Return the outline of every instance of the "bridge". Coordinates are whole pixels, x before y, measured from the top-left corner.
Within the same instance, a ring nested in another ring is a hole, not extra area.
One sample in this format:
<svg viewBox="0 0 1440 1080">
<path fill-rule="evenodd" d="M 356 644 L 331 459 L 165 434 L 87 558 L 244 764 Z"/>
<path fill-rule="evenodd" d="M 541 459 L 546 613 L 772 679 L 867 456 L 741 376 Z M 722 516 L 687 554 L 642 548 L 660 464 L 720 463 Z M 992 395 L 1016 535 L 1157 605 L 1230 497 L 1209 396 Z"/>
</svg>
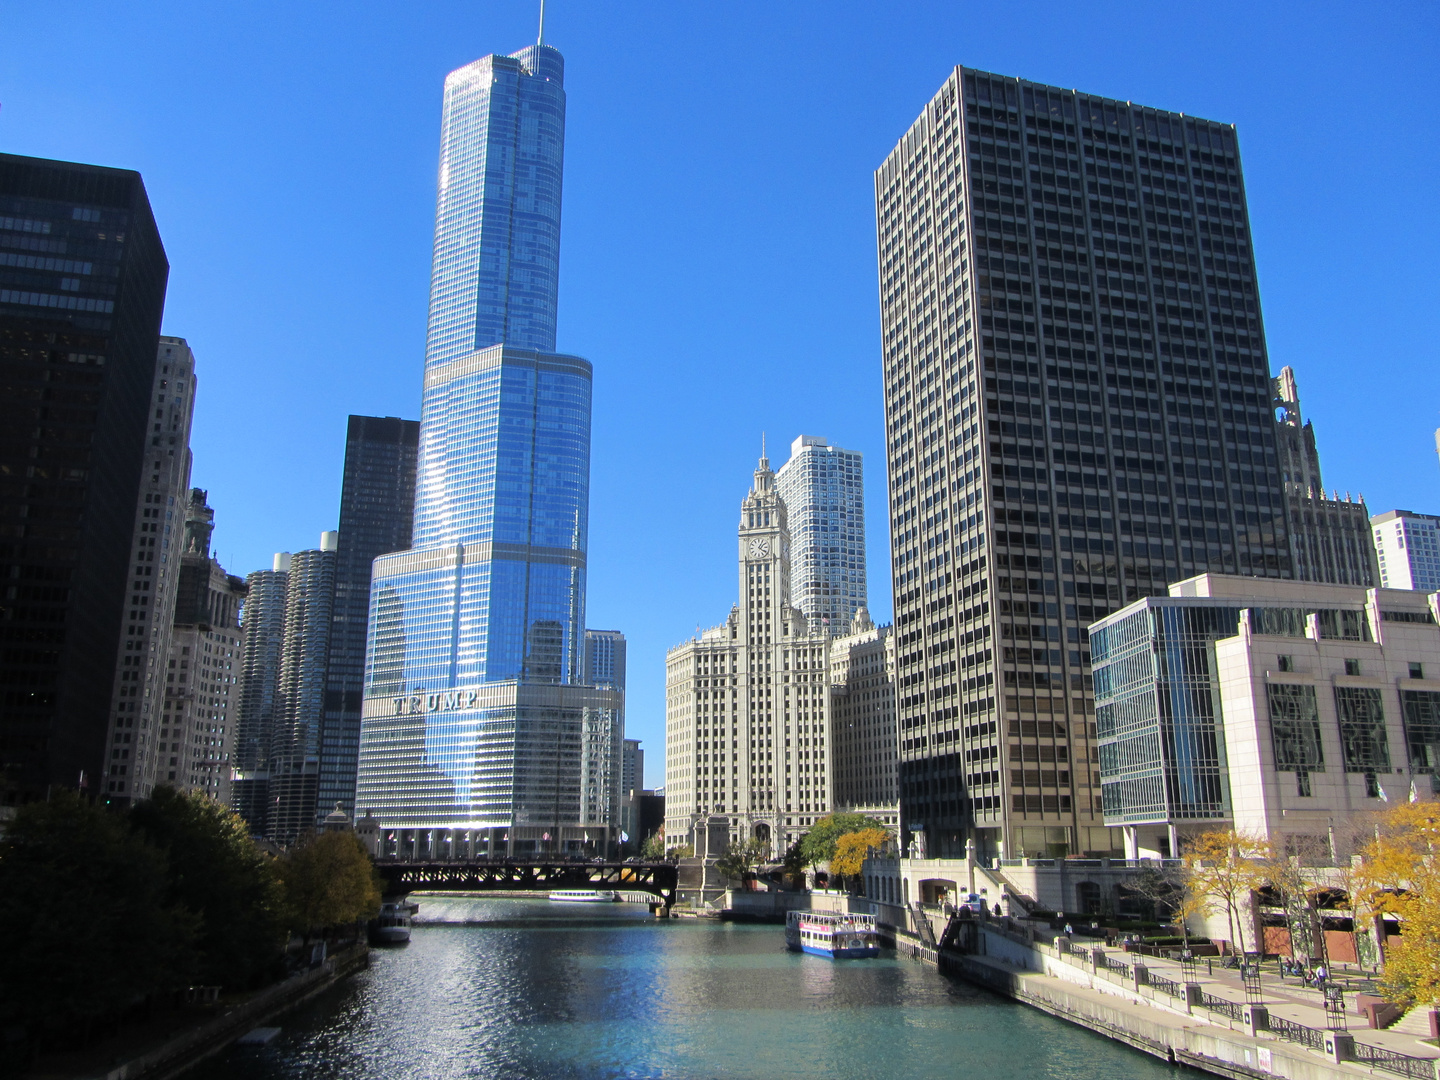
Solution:
<svg viewBox="0 0 1440 1080">
<path fill-rule="evenodd" d="M 667 911 L 673 903 L 678 885 L 678 867 L 670 862 L 586 862 L 561 860 L 512 860 L 410 861 L 380 859 L 375 866 L 384 883 L 384 895 L 397 896 L 419 891 L 467 892 L 536 891 L 546 892 L 563 889 L 604 889 L 616 891 L 645 892 L 655 895 Z"/>
</svg>

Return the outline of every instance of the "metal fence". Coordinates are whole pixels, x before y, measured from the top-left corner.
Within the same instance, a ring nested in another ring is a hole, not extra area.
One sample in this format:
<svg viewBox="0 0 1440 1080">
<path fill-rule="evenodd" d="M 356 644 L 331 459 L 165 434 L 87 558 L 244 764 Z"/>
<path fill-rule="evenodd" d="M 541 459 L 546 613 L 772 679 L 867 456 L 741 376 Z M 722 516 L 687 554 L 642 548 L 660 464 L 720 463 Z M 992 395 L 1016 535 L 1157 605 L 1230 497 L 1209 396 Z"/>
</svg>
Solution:
<svg viewBox="0 0 1440 1080">
<path fill-rule="evenodd" d="M 1186 996 L 1183 986 L 1176 982 L 1150 972 L 1147 976 L 1148 985 L 1157 990 L 1173 997 L 1182 999 Z"/>
<path fill-rule="evenodd" d="M 1126 979 L 1131 978 L 1131 969 L 1129 965 L 1106 956 L 1104 959 L 1104 965 L 1109 971 Z"/>
<path fill-rule="evenodd" d="M 1213 1012 L 1223 1015 L 1232 1020 L 1239 1021 L 1243 1020 L 1243 1007 L 1240 1003 L 1234 1002 L 1208 994 L 1202 992 L 1200 996 L 1200 1004 L 1205 1008 Z"/>
<path fill-rule="evenodd" d="M 1416 1057 L 1357 1041 L 1353 1045 L 1355 1061 L 1413 1080 L 1434 1080 L 1436 1073 L 1436 1059 Z"/>
<path fill-rule="evenodd" d="M 1324 1031 L 1291 1021 L 1273 1014 L 1268 1017 L 1268 1027 L 1271 1033 L 1282 1039 L 1298 1043 L 1318 1052 L 1325 1052 Z"/>
</svg>

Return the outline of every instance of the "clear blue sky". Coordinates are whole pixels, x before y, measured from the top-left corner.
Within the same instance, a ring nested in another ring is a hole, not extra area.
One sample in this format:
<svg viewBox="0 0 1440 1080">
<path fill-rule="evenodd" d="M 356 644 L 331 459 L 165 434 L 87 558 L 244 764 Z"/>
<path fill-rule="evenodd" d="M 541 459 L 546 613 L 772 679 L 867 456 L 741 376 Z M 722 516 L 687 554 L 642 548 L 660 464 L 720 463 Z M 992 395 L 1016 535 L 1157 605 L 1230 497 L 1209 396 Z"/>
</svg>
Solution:
<svg viewBox="0 0 1440 1080">
<path fill-rule="evenodd" d="M 890 617 L 871 173 L 957 62 L 1238 124 L 1273 366 L 1295 366 L 1330 486 L 1364 492 L 1374 512 L 1397 507 L 1440 512 L 1440 477 L 1431 434 L 1440 421 L 1437 352 L 1437 11 L 1436 4 L 1076 3 L 608 3 L 550 0 L 547 39 L 567 56 L 568 121 L 559 348 L 591 358 L 596 370 L 588 622 L 630 637 L 629 731 L 648 747 L 647 782 L 663 782 L 663 652 L 696 629 L 722 620 L 736 596 L 734 527 L 764 429 L 776 454 L 801 431 L 867 453 L 872 609 Z M 0 150 L 139 169 L 144 175 L 172 266 L 164 332 L 189 338 L 199 360 L 194 483 L 209 489 L 221 560 L 239 574 L 268 565 L 271 551 L 311 547 L 336 520 L 346 414 L 418 415 L 442 81 L 446 72 L 488 52 L 510 52 L 534 40 L 536 2 L 92 2 L 0 0 Z"/>
</svg>

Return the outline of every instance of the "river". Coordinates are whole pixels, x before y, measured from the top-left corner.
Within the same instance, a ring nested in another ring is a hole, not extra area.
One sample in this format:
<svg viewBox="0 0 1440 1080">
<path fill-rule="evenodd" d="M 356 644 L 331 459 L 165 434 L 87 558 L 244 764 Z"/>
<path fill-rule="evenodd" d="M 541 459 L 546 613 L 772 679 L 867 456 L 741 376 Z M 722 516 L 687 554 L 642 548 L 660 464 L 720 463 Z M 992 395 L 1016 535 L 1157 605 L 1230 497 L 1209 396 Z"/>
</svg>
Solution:
<svg viewBox="0 0 1440 1080">
<path fill-rule="evenodd" d="M 1174 1079 L 1178 1070 L 1046 1015 L 943 977 L 920 962 L 893 957 L 839 962 L 785 951 L 782 926 L 652 919 L 641 905 L 559 905 L 540 900 L 418 897 L 421 918 L 449 920 L 443 925 L 417 925 L 409 945 L 374 950 L 369 969 L 279 1022 L 283 1033 L 265 1047 L 235 1046 L 191 1072 L 190 1080 L 446 1080 L 454 1078 L 666 1078 L 708 1080 L 751 1078 L 1045 1080 Z"/>
</svg>

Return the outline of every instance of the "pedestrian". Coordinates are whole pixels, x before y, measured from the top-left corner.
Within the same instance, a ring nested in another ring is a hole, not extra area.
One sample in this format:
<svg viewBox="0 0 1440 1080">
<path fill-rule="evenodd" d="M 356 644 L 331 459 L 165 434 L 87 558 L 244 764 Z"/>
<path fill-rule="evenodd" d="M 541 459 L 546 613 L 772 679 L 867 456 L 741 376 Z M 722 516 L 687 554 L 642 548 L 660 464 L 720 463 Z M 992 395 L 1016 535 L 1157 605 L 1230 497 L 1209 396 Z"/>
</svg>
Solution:
<svg viewBox="0 0 1440 1080">
<path fill-rule="evenodd" d="M 1314 977 L 1315 985 L 1319 988 L 1323 989 L 1328 977 L 1328 972 L 1323 962 L 1315 968 Z"/>
<path fill-rule="evenodd" d="M 1074 931 L 1072 926 L 1068 921 L 1064 927 L 1064 934 L 1068 937 L 1073 937 Z"/>
</svg>

